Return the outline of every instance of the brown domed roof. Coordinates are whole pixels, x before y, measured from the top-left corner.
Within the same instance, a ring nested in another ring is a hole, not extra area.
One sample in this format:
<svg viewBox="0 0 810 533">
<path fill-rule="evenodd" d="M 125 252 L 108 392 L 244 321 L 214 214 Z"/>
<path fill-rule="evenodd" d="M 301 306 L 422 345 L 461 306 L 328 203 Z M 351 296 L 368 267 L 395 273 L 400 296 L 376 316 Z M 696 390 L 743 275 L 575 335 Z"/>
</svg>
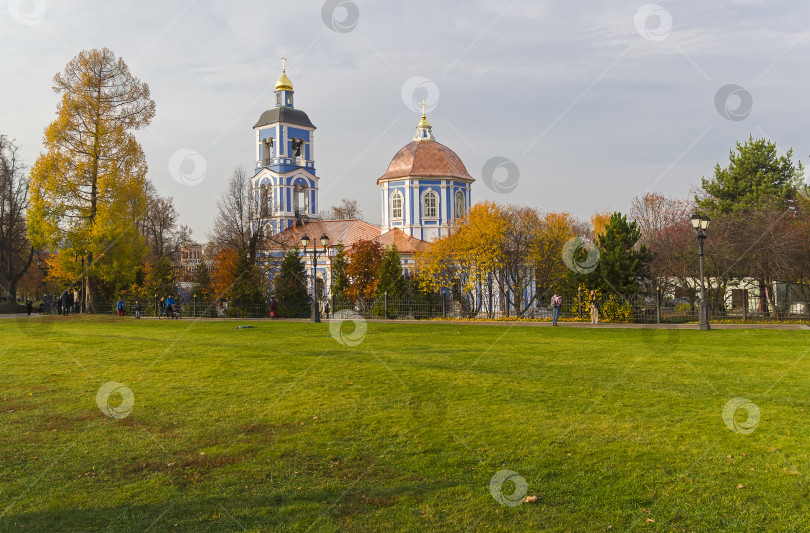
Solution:
<svg viewBox="0 0 810 533">
<path fill-rule="evenodd" d="M 419 140 L 410 143 L 397 152 L 384 175 L 378 179 L 378 183 L 383 180 L 413 176 L 438 177 L 450 177 L 473 181 L 460 158 L 449 148 L 435 141 L 429 140 Z"/>
</svg>

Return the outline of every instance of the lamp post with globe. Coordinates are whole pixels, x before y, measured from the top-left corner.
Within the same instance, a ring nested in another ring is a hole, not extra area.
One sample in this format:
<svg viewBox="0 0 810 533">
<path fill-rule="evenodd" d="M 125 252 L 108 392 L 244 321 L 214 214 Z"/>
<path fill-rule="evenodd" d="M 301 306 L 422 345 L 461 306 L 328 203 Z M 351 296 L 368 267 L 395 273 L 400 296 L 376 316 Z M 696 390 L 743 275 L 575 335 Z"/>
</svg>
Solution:
<svg viewBox="0 0 810 533">
<path fill-rule="evenodd" d="M 320 314 L 316 299 L 316 284 L 317 262 L 317 254 L 327 254 L 327 245 L 329 244 L 329 240 L 328 236 L 324 234 L 319 239 L 323 247 L 323 251 L 317 251 L 317 245 L 314 241 L 311 252 L 312 256 L 312 289 L 311 312 L 311 321 L 315 323 L 320 323 Z M 311 239 L 305 234 L 301 238 L 301 243 L 303 248 L 304 256 L 308 253 L 307 248 Z"/>
<path fill-rule="evenodd" d="M 704 215 L 692 214 L 690 221 L 692 226 L 695 231 L 699 246 L 700 270 L 701 298 L 699 305 L 699 317 L 698 326 L 700 330 L 709 330 L 710 326 L 708 318 L 708 308 L 706 300 L 706 294 L 704 278 L 704 241 L 707 235 L 706 231 L 710 223 L 709 217 Z"/>
</svg>

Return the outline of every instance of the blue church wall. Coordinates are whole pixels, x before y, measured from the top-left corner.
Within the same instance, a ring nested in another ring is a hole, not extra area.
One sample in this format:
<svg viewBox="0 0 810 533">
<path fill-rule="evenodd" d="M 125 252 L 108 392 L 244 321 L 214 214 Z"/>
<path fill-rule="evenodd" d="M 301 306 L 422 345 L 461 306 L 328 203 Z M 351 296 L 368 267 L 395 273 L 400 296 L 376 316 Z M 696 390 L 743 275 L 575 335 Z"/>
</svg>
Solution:
<svg viewBox="0 0 810 533">
<path fill-rule="evenodd" d="M 303 139 L 307 142 L 311 141 L 310 140 L 310 132 L 307 130 L 292 127 L 288 127 L 287 130 L 288 137 L 292 138 Z"/>
<path fill-rule="evenodd" d="M 259 134 L 260 140 L 264 141 L 265 140 L 269 138 L 271 138 L 275 139 L 276 133 L 276 129 L 277 128 L 274 127 L 270 128 L 260 129 Z"/>
</svg>

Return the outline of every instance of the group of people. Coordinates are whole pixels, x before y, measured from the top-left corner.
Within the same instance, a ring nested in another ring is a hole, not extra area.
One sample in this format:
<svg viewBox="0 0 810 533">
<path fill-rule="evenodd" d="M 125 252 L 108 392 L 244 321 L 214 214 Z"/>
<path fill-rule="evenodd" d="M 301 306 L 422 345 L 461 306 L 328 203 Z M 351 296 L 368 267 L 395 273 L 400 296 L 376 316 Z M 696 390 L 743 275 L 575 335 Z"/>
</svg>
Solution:
<svg viewBox="0 0 810 533">
<path fill-rule="evenodd" d="M 591 321 L 591 324 L 598 324 L 599 318 L 599 302 L 595 290 L 591 290 L 589 296 L 589 309 Z M 552 315 L 552 326 L 558 326 L 558 320 L 562 304 L 562 298 L 556 291 L 551 299 Z"/>
<path fill-rule="evenodd" d="M 42 305 L 39 312 L 49 312 L 55 314 L 66 316 L 72 313 L 79 313 L 81 309 L 81 296 L 78 288 L 70 289 L 65 288 L 60 294 L 44 294 Z M 30 297 L 26 297 L 25 304 L 29 316 L 33 308 L 33 301 Z"/>
<path fill-rule="evenodd" d="M 126 310 L 126 306 L 125 302 L 121 296 L 116 303 L 116 311 L 119 317 L 125 316 Z M 140 319 L 142 312 L 142 306 L 139 300 L 136 298 L 133 308 L 135 315 L 135 319 Z"/>
<path fill-rule="evenodd" d="M 180 306 L 172 295 L 166 297 L 162 297 L 158 303 L 158 319 L 164 318 L 169 319 L 180 319 Z M 115 308 L 119 317 L 125 316 L 127 307 L 123 297 L 120 297 L 116 303 Z M 142 318 L 142 303 L 136 298 L 133 308 L 136 320 Z"/>
<path fill-rule="evenodd" d="M 169 296 L 160 299 L 158 306 L 158 319 L 164 317 L 168 319 L 180 319 L 180 307 L 173 296 Z"/>
</svg>

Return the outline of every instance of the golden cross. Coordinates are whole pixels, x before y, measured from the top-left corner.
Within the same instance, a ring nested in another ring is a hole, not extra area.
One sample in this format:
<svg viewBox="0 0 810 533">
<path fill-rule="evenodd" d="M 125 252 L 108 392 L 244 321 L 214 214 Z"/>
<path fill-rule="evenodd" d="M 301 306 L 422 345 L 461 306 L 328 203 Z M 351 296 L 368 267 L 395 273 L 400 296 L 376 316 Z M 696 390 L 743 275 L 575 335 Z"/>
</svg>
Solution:
<svg viewBox="0 0 810 533">
<path fill-rule="evenodd" d="M 283 71 L 287 70 L 286 69 L 286 64 L 287 58 L 282 56 L 281 58 L 282 62 Z"/>
<path fill-rule="evenodd" d="M 421 102 L 421 105 L 423 109 L 423 118 L 425 117 L 426 113 L 426 109 L 427 105 L 424 98 L 423 98 Z"/>
</svg>

